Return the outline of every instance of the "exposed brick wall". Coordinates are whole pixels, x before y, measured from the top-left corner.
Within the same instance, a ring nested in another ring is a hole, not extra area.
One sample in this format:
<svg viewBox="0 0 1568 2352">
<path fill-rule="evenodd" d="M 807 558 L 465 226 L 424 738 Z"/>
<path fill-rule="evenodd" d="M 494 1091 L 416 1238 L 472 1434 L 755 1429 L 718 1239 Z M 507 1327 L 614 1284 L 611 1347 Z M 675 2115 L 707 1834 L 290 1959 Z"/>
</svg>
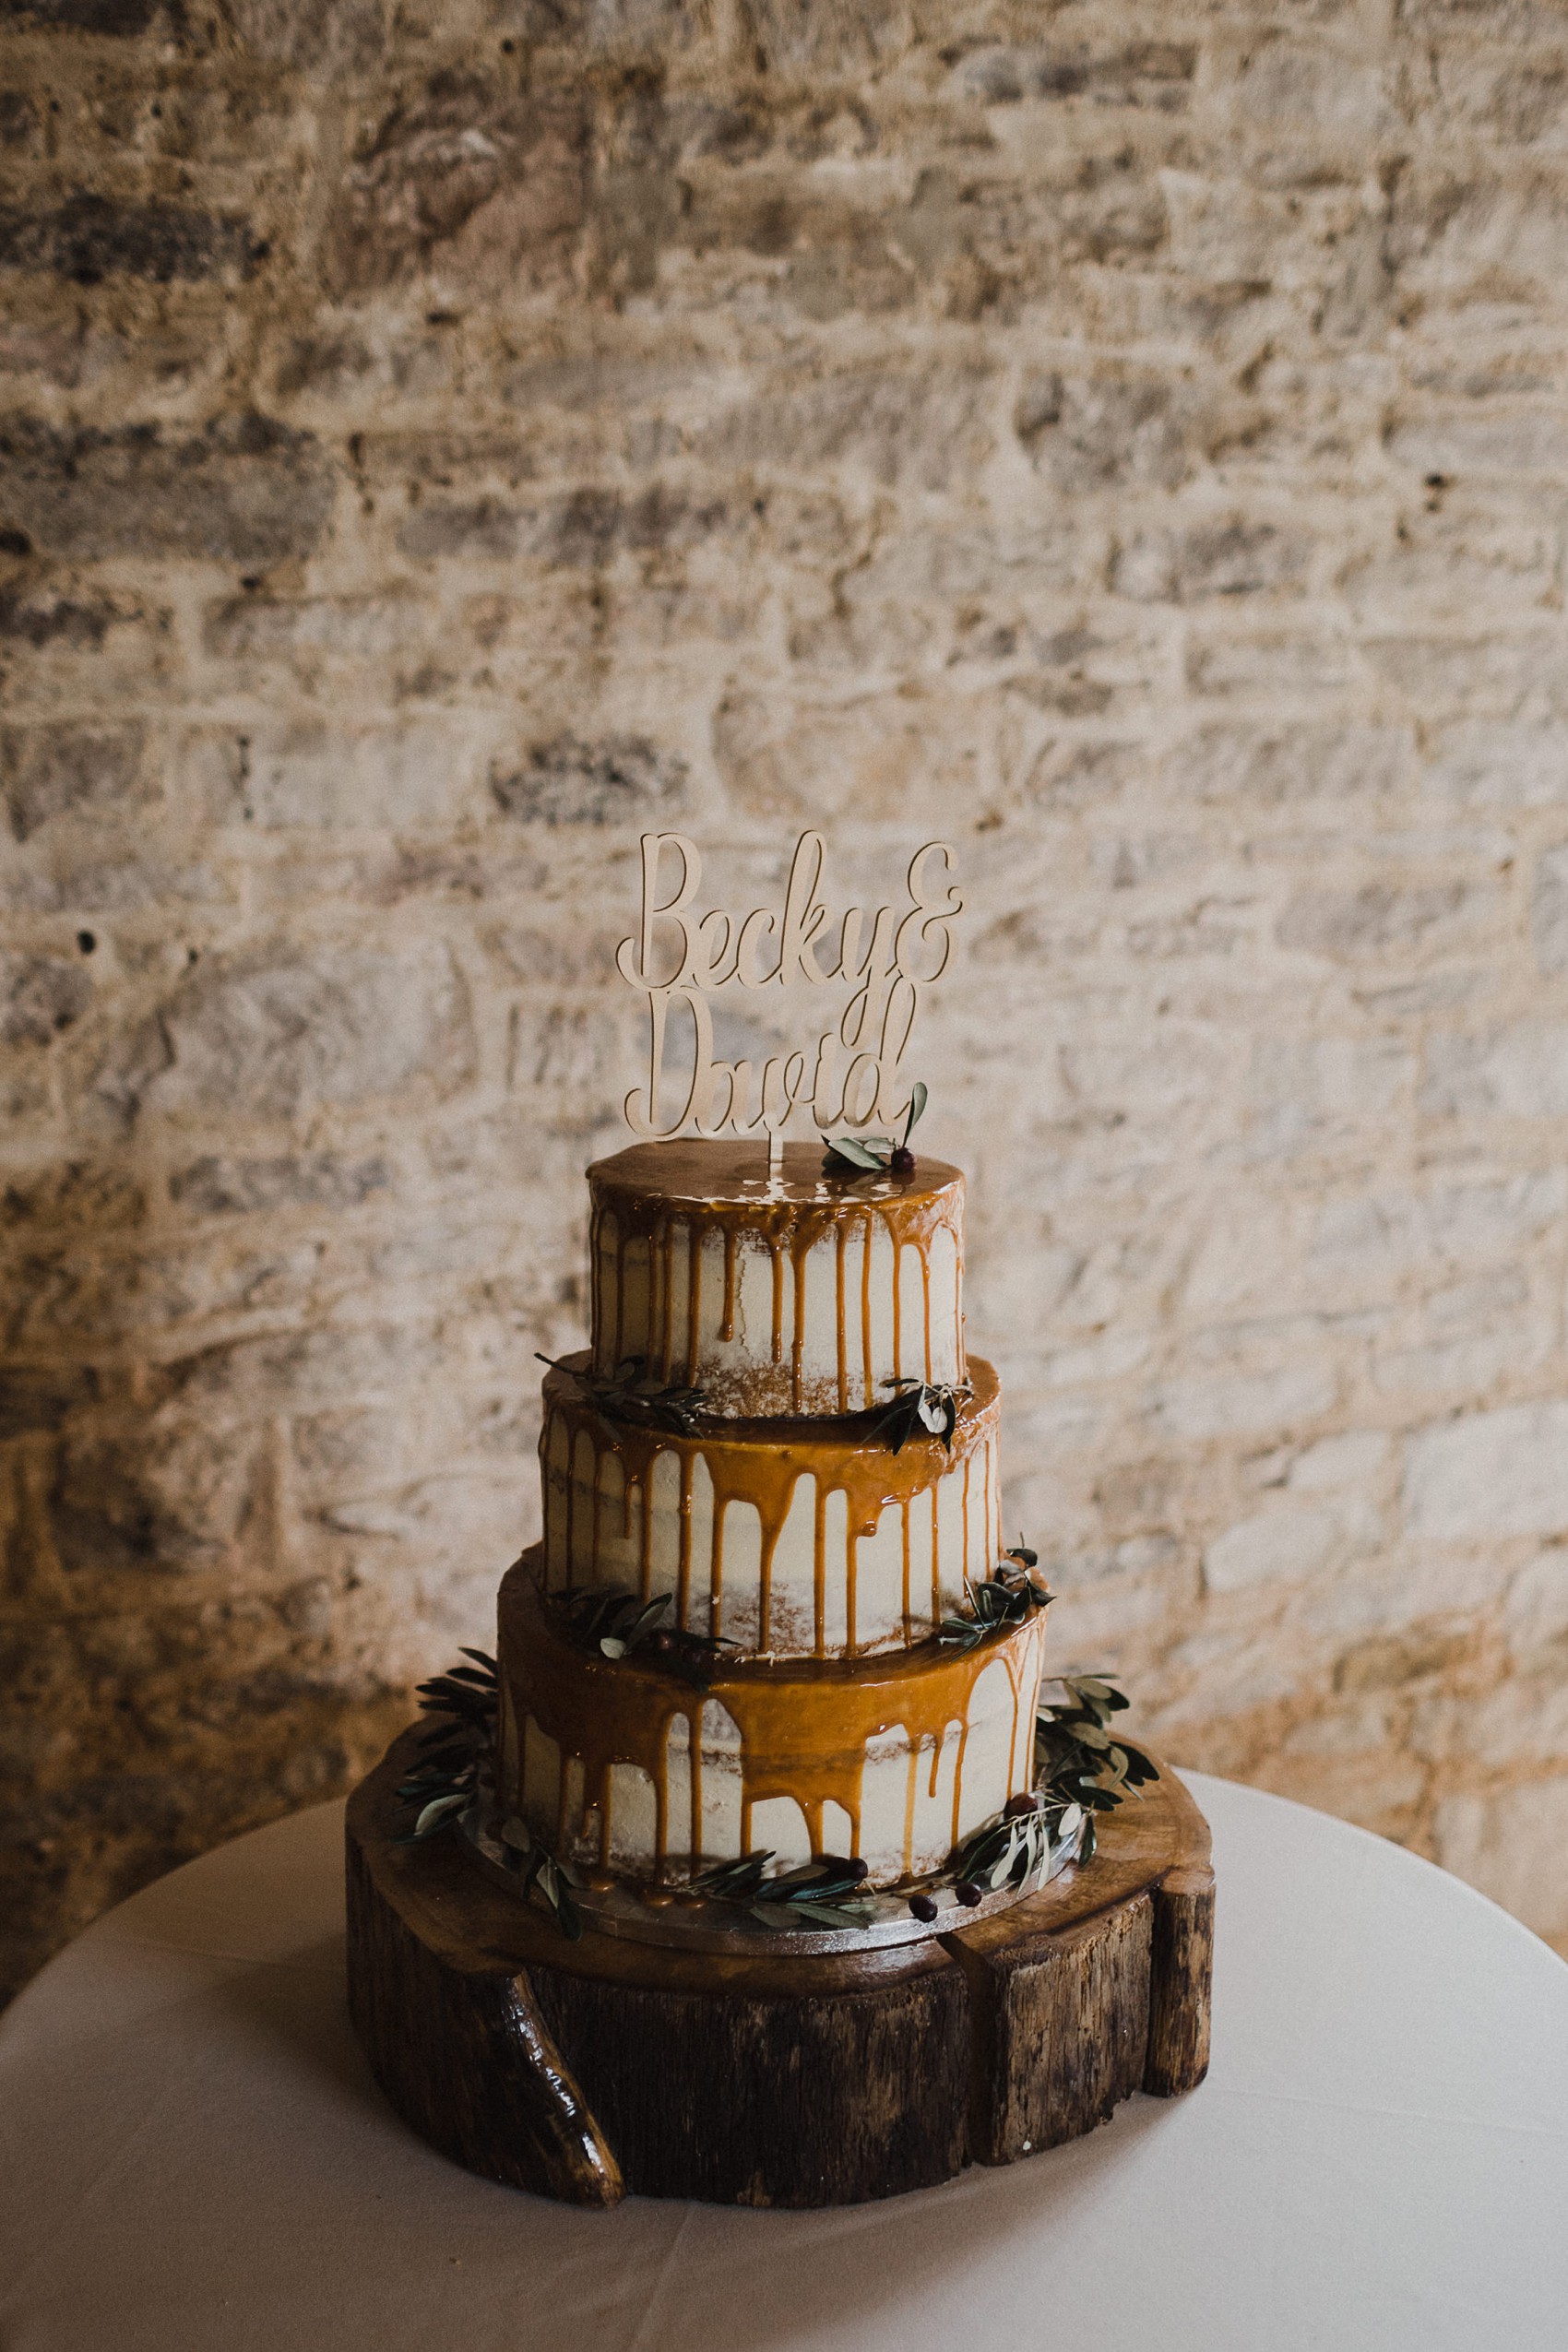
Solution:
<svg viewBox="0 0 1568 2352">
<path fill-rule="evenodd" d="M 973 904 L 962 971 L 923 1017 L 931 1141 L 973 1170 L 971 1335 L 1008 1377 L 1009 1508 L 1057 1570 L 1057 1656 L 1118 1666 L 1173 1752 L 1362 1819 L 1455 1864 L 1554 1936 L 1568 1937 L 1568 638 L 1563 623 L 1568 18 L 1526 0 L 1145 7 L 877 0 L 8 0 L 0 42 L 0 1234 L 5 1254 L 0 1499 L 6 1966 L 16 1978 L 115 1894 L 232 1830 L 344 1786 L 403 1715 L 410 1679 L 485 1629 L 496 1575 L 535 1522 L 535 1354 L 579 1333 L 584 1160 L 614 1140 L 631 1013 L 608 968 L 649 815 L 697 831 L 739 895 L 802 819 L 827 826 L 838 873 L 875 886 L 930 830 L 956 838 Z"/>
</svg>

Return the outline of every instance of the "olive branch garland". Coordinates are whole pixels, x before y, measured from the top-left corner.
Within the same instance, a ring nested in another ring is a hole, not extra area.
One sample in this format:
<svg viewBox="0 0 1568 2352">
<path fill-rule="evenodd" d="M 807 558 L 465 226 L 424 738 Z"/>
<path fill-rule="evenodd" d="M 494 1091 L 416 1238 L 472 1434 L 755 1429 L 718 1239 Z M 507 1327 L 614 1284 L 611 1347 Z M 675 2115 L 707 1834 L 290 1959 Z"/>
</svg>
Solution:
<svg viewBox="0 0 1568 2352">
<path fill-rule="evenodd" d="M 1051 1802 L 1059 1799 L 1081 1804 L 1089 1815 L 1086 1860 L 1094 1852 L 1094 1813 L 1110 1811 L 1158 1777 L 1158 1768 L 1146 1752 L 1111 1727 L 1112 1716 L 1128 1708 L 1128 1699 L 1102 1676 L 1077 1676 L 1060 1679 L 1068 1700 L 1041 1706 L 1037 1715 L 1036 1749 L 1037 1786 Z"/>
<path fill-rule="evenodd" d="M 875 1917 L 875 1907 L 860 1895 L 870 1868 L 862 1859 L 826 1855 L 765 1880 L 766 1866 L 774 1858 L 773 1849 L 765 1849 L 720 1863 L 691 1881 L 693 1890 L 712 1901 L 744 1907 L 759 1923 L 776 1930 L 864 1927 Z"/>
<path fill-rule="evenodd" d="M 1111 1728 L 1112 1716 L 1129 1705 L 1125 1696 L 1102 1676 L 1088 1675 L 1059 1679 L 1065 1699 L 1044 1701 L 1036 1711 L 1034 1788 L 1013 1797 L 999 1818 L 973 1834 L 953 1859 L 959 1901 L 973 1905 L 1006 1884 L 1023 1885 L 1043 1867 L 1052 1846 L 1084 1821 L 1079 1859 L 1091 1859 L 1096 1843 L 1094 1815 L 1113 1808 L 1158 1776 L 1158 1768 L 1145 1752 Z M 1054 1596 L 1035 1575 L 1039 1555 L 1020 1538 L 1017 1545 L 1003 1555 L 993 1577 L 967 1586 L 974 1614 L 944 1618 L 938 1631 L 939 1643 L 967 1650 L 1049 1608 Z"/>
<path fill-rule="evenodd" d="M 665 1626 L 659 1621 L 671 1608 L 671 1597 L 667 1591 L 645 1601 L 616 1587 L 590 1587 L 557 1598 L 555 1604 L 571 1632 L 582 1642 L 613 1661 L 647 1650 L 663 1668 L 700 1688 L 707 1688 L 721 1653 L 737 1647 L 735 1644 L 683 1628 Z"/>
<path fill-rule="evenodd" d="M 896 1455 L 910 1439 L 924 1431 L 939 1438 L 945 1451 L 950 1453 L 959 1403 L 969 1398 L 973 1392 L 969 1384 L 945 1384 L 923 1383 L 909 1377 L 883 1383 L 897 1392 L 892 1399 L 878 1407 L 870 1434 L 889 1443 Z"/>
<path fill-rule="evenodd" d="M 1033 1575 L 1039 1556 L 1020 1539 L 1017 1547 L 1003 1555 L 992 1576 L 977 1582 L 966 1579 L 966 1590 L 974 1614 L 968 1617 L 948 1614 L 941 1621 L 936 1637 L 939 1645 L 969 1651 L 988 1637 L 1028 1621 L 1037 1610 L 1048 1609 L 1055 1596 Z"/>
<path fill-rule="evenodd" d="M 421 1762 L 396 1789 L 397 1800 L 415 1812 L 412 1825 L 393 1842 L 398 1845 L 418 1844 L 465 1820 L 480 1798 L 480 1772 L 493 1752 L 499 1706 L 497 1662 L 487 1653 L 463 1646 L 461 1654 L 469 1662 L 417 1686 L 421 1711 L 434 1719 L 420 1735 Z M 519 1818 L 511 1817 L 500 1831 L 508 1868 L 517 1872 L 520 1894 L 527 1899 L 536 1889 L 564 1934 L 575 1942 L 584 1933 L 582 1918 L 573 1895 L 576 1876 L 536 1839 Z"/>
<path fill-rule="evenodd" d="M 1034 1788 L 1013 1797 L 997 1819 L 976 1831 L 958 1849 L 950 1867 L 958 1902 L 971 1907 L 1008 1885 L 1022 1887 L 1043 1870 L 1053 1847 L 1083 1826 L 1076 1859 L 1087 1864 L 1096 1849 L 1095 1814 L 1111 1810 L 1159 1776 L 1157 1766 L 1142 1750 L 1108 1728 L 1113 1715 L 1128 1707 L 1126 1697 L 1101 1676 L 1061 1678 L 1064 1699 L 1041 1703 L 1036 1716 Z M 918 1917 L 929 1916 L 921 1906 L 930 1898 L 916 1895 L 909 1904 Z"/>
<path fill-rule="evenodd" d="M 420 1763 L 396 1788 L 398 1800 L 416 1809 L 413 1825 L 394 1842 L 411 1845 L 430 1836 L 470 1806 L 477 1797 L 480 1766 L 493 1749 L 499 1705 L 497 1662 L 487 1653 L 464 1646 L 460 1654 L 471 1663 L 458 1666 L 416 1687 L 422 1714 L 434 1718 L 419 1735 Z"/>
<path fill-rule="evenodd" d="M 693 1436 L 708 1406 L 706 1392 L 699 1387 L 672 1384 L 659 1389 L 639 1386 L 647 1359 L 637 1355 L 624 1359 L 613 1375 L 600 1374 L 536 1350 L 536 1360 L 573 1379 L 584 1389 L 593 1405 L 610 1420 Z M 949 1454 L 960 1404 L 973 1396 L 969 1384 L 932 1384 L 909 1376 L 885 1380 L 883 1384 L 896 1393 L 875 1408 L 870 1435 L 887 1443 L 896 1455 L 910 1439 L 923 1432 L 938 1437 Z"/>
<path fill-rule="evenodd" d="M 609 1418 L 634 1424 L 664 1429 L 679 1434 L 691 1434 L 707 1408 L 706 1394 L 700 1388 L 673 1385 L 645 1389 L 638 1385 L 647 1360 L 640 1355 L 624 1359 L 612 1375 L 600 1374 L 536 1352 L 536 1360 L 576 1381 L 587 1392 L 593 1404 Z"/>
<path fill-rule="evenodd" d="M 584 1931 L 583 1918 L 573 1893 L 582 1883 L 574 1871 L 547 1849 L 519 1816 L 512 1815 L 502 1825 L 499 1835 L 506 1867 L 517 1874 L 518 1891 L 526 1900 L 536 1888 L 568 1941 L 579 1941 Z"/>
</svg>

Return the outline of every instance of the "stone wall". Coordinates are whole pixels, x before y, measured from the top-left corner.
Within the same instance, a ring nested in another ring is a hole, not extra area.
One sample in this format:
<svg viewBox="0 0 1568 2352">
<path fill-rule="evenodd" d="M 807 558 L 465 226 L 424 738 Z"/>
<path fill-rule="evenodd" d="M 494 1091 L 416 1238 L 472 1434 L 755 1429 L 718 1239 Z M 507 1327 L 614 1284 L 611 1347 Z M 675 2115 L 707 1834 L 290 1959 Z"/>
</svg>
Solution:
<svg viewBox="0 0 1568 2352">
<path fill-rule="evenodd" d="M 15 1980 L 108 1900 L 219 1837 L 344 1787 L 406 1713 L 410 1681 L 485 1631 L 496 1575 L 535 1525 L 535 1355 L 580 1334 L 584 1161 L 614 1142 L 633 1008 L 608 968 L 649 817 L 697 832 L 734 893 L 772 881 L 792 827 L 823 824 L 840 875 L 875 888 L 929 831 L 956 840 L 972 903 L 962 971 L 923 1017 L 929 1141 L 973 1170 L 971 1335 L 1009 1381 L 1010 1511 L 1054 1567 L 1057 1657 L 1119 1668 L 1170 1750 L 1405 1838 L 1568 1939 L 1568 664 L 1563 607 L 1568 18 L 1544 0 L 1218 0 L 1163 7 L 934 0 L 6 0 L 0 41 L 0 1245 L 5 1250 L 0 1501 L 6 1968 Z"/>
</svg>

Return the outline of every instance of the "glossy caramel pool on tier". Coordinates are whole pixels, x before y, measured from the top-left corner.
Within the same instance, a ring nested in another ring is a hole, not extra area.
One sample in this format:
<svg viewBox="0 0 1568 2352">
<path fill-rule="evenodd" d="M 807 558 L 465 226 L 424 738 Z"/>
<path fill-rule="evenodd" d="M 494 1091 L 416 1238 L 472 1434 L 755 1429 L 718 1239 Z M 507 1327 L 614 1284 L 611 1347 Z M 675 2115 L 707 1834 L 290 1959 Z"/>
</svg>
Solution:
<svg viewBox="0 0 1568 2352">
<path fill-rule="evenodd" d="M 989 1577 L 1003 1546 L 998 1487 L 1000 1384 L 989 1364 L 970 1359 L 971 1396 L 960 1403 L 950 1446 L 922 1431 L 897 1452 L 871 1420 L 701 1420 L 689 1432 L 609 1418 L 583 1383 L 586 1355 L 552 1370 L 545 1379 L 540 1457 L 543 1484 L 545 1582 L 552 1592 L 612 1585 L 647 1598 L 667 1592 L 672 1603 L 666 1622 L 777 1657 L 871 1655 L 923 1640 L 963 1605 L 966 1583 Z"/>
<path fill-rule="evenodd" d="M 636 1656 L 610 1660 L 565 1632 L 539 1586 L 542 1561 L 537 1547 L 511 1570 L 500 1588 L 498 1637 L 501 1702 L 498 1766 L 501 1796 L 555 1852 L 584 1867 L 645 1882 L 682 1882 L 701 1866 L 768 1848 L 784 1867 L 826 1851 L 862 1857 L 873 1887 L 941 1870 L 956 1844 L 1032 1783 L 1034 1725 L 1043 1651 L 1045 1614 L 966 1651 L 932 1641 L 873 1659 L 720 1660 L 704 1690 Z"/>
<path fill-rule="evenodd" d="M 953 1385 L 964 1379 L 962 1284 L 963 1175 L 946 1163 L 921 1157 L 912 1176 L 825 1175 L 822 1145 L 786 1145 L 781 1175 L 769 1179 L 766 1144 L 693 1139 L 636 1146 L 589 1167 L 592 1362 L 604 1377 L 633 1357 L 659 1383 L 701 1388 L 707 1410 L 718 1416 L 852 1415 L 884 1401 L 900 1378 Z"/>
</svg>

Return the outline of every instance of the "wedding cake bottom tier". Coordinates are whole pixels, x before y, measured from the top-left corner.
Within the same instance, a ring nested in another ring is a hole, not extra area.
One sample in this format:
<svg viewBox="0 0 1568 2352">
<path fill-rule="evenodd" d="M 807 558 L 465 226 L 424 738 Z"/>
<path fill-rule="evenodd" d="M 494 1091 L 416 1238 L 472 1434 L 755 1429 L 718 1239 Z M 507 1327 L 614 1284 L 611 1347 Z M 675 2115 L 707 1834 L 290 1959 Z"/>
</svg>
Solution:
<svg viewBox="0 0 1568 2352">
<path fill-rule="evenodd" d="M 929 1642 L 872 1659 L 718 1660 L 701 1688 L 642 1654 L 608 1658 L 576 1636 L 541 1591 L 542 1553 L 536 1546 L 504 1578 L 499 1598 L 498 1655 L 501 1692 L 497 1794 L 559 1858 L 588 1870 L 650 1884 L 679 1884 L 710 1864 L 768 1849 L 781 1869 L 826 1852 L 864 1860 L 870 1886 L 886 1886 L 942 1870 L 957 1844 L 1031 1784 L 1034 1728 L 1045 1628 L 1044 1613 L 967 1649 Z"/>
</svg>

